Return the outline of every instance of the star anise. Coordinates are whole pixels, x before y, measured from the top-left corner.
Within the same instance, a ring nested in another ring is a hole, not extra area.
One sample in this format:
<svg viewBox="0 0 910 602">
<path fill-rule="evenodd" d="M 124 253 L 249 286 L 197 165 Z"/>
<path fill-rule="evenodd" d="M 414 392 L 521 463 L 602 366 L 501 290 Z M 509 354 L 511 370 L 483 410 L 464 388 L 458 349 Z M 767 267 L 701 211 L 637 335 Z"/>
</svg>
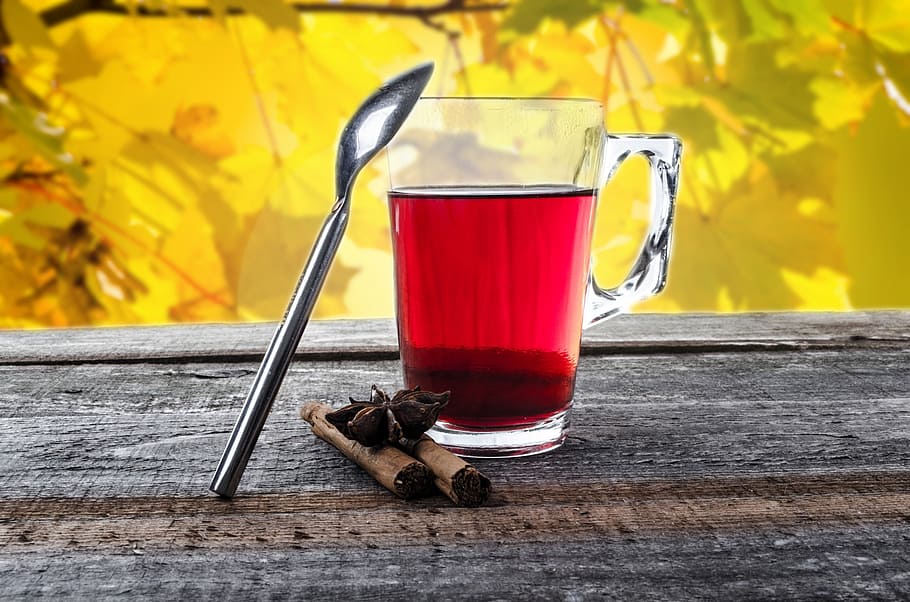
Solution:
<svg viewBox="0 0 910 602">
<path fill-rule="evenodd" d="M 396 443 L 402 438 L 416 439 L 435 423 L 441 410 L 447 405 L 450 392 L 438 393 L 423 391 L 419 387 L 399 391 L 391 398 L 377 386 L 373 384 L 369 401 L 360 401 L 350 398 L 350 404 L 325 416 L 327 420 L 349 439 L 353 439 L 366 446 L 376 446 L 388 442 Z"/>
</svg>

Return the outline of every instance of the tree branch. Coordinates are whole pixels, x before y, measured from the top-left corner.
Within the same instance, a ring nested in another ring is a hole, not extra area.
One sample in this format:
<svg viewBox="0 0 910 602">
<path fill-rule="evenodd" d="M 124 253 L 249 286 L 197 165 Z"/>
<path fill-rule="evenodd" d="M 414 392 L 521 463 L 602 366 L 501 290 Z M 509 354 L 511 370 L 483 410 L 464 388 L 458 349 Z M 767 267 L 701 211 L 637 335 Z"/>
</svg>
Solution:
<svg viewBox="0 0 910 602">
<path fill-rule="evenodd" d="M 288 5 L 300 13 L 354 13 L 413 18 L 426 22 L 431 18 L 448 13 L 486 12 L 504 10 L 510 5 L 506 2 L 501 1 L 479 4 L 470 4 L 465 0 L 446 0 L 436 5 L 411 7 L 403 6 L 348 3 L 308 2 L 292 2 Z M 89 13 L 102 13 L 122 15 L 134 14 L 139 17 L 173 17 L 173 10 L 151 9 L 140 4 L 136 5 L 132 14 L 128 7 L 113 0 L 69 0 L 60 4 L 44 10 L 40 15 L 46 26 L 51 27 Z M 193 6 L 178 9 L 182 15 L 201 17 L 212 17 L 214 13 L 206 6 Z M 246 11 L 235 7 L 228 7 L 226 11 L 227 15 L 243 15 Z"/>
</svg>

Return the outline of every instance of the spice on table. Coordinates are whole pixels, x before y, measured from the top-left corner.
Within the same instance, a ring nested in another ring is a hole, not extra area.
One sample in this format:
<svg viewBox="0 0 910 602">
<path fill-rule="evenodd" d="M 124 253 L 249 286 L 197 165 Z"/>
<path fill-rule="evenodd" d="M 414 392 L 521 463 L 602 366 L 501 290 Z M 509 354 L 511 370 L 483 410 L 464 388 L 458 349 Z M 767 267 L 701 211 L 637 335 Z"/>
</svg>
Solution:
<svg viewBox="0 0 910 602">
<path fill-rule="evenodd" d="M 335 447 L 367 472 L 379 483 L 400 497 L 408 499 L 429 493 L 433 485 L 433 475 L 425 465 L 394 446 L 368 447 L 348 438 L 326 420 L 326 415 L 330 413 L 331 407 L 319 402 L 306 402 L 301 409 L 301 417 L 310 424 L 315 435 Z"/>
<path fill-rule="evenodd" d="M 386 443 L 396 443 L 401 437 L 418 438 L 436 422 L 440 412 L 449 401 L 449 392 L 437 393 L 422 391 L 419 387 L 399 391 L 391 398 L 379 387 L 372 385 L 370 400 L 361 402 L 351 398 L 351 404 L 328 414 L 325 418 L 347 437 L 353 439 L 366 446 L 374 446 Z"/>
<path fill-rule="evenodd" d="M 351 404 L 333 412 L 326 403 L 308 402 L 301 408 L 301 416 L 311 424 L 316 435 L 333 445 L 364 468 L 382 484 L 394 492 L 399 493 L 386 482 L 393 482 L 387 468 L 377 471 L 376 463 L 370 454 L 399 454 L 423 467 L 429 475 L 429 480 L 458 506 L 474 507 L 481 505 L 488 499 L 491 488 L 491 481 L 473 466 L 437 444 L 423 433 L 435 424 L 440 412 L 448 402 L 450 392 L 438 393 L 423 391 L 418 388 L 399 391 L 392 398 L 374 384 L 369 401 L 357 401 L 351 398 Z M 405 461 L 397 458 L 396 467 Z"/>
<path fill-rule="evenodd" d="M 488 499 L 491 488 L 491 481 L 472 465 L 440 446 L 426 434 L 417 439 L 401 439 L 399 445 L 414 457 L 422 462 L 431 470 L 435 477 L 435 485 L 458 506 L 473 507 L 480 506 Z"/>
</svg>

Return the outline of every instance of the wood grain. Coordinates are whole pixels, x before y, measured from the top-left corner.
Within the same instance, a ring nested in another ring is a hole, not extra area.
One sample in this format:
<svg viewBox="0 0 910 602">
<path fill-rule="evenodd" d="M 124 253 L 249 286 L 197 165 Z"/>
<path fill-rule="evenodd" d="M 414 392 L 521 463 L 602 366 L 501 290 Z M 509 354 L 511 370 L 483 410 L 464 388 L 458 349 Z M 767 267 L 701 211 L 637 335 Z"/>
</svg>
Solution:
<svg viewBox="0 0 910 602">
<path fill-rule="evenodd" d="M 905 600 L 910 594 L 906 574 L 906 527 L 857 525 L 825 528 L 790 528 L 757 532 L 732 532 L 643 537 L 630 533 L 579 540 L 510 543 L 484 542 L 418 546 L 325 548 L 302 539 L 287 547 L 218 550 L 189 548 L 144 549 L 140 546 L 123 552 L 62 550 L 55 554 L 0 553 L 0 579 L 9 598 L 83 599 L 92 597 L 165 600 L 186 599 L 301 599 L 369 601 L 388 600 L 680 600 L 703 599 Z"/>
<path fill-rule="evenodd" d="M 836 349 L 865 346 L 905 348 L 910 342 L 910 312 L 886 311 L 843 313 L 770 313 L 725 315 L 721 319 L 712 314 L 640 314 L 624 315 L 583 332 L 582 350 L 587 354 L 694 352 L 732 350 L 755 350 Z M 206 361 L 236 362 L 259 361 L 275 329 L 275 323 L 252 324 L 210 324 L 25 331 L 0 331 L 0 364 L 19 364 L 158 361 L 191 361 L 196 358 Z M 347 359 L 393 359 L 397 357 L 397 341 L 394 322 L 390 319 L 313 321 L 308 327 L 297 352 L 297 358 L 330 359 L 342 352 Z"/>
<path fill-rule="evenodd" d="M 442 495 L 405 503 L 393 497 L 322 441 L 296 416 L 303 399 L 341 401 L 374 383 L 393 389 L 400 381 L 391 322 L 315 323 L 310 343 L 292 367 L 241 486 L 241 496 L 229 503 L 207 494 L 208 481 L 257 366 L 257 346 L 267 342 L 271 325 L 173 327 L 0 333 L 0 590 L 4 598 L 333 598 L 360 600 L 413 599 L 641 599 L 846 598 L 907 599 L 910 593 L 910 311 L 860 314 L 626 316 L 589 335 L 579 369 L 571 435 L 561 450 L 532 458 L 478 461 L 476 465 L 494 480 L 491 504 L 480 509 L 455 509 Z"/>
<path fill-rule="evenodd" d="M 179 547 L 238 548 L 287 546 L 303 538 L 316 545 L 359 546 L 368 543 L 392 548 L 407 533 L 407 546 L 466 541 L 533 541 L 544 543 L 555 537 L 578 539 L 597 537 L 603 534 L 701 532 L 834 524 L 882 523 L 910 521 L 910 472 L 826 475 L 806 478 L 792 476 L 598 483 L 563 485 L 519 485 L 497 490 L 489 506 L 469 510 L 453 508 L 440 497 L 405 504 L 393 502 L 383 495 L 324 493 L 266 495 L 230 502 L 208 497 L 133 497 L 21 500 L 0 500 L 0 513 L 14 520 L 0 527 L 0 540 L 7 552 L 38 547 L 99 550 L 106 548 L 129 550 L 139 541 L 143 548 Z M 130 533 L 129 541 L 116 535 L 120 533 Z"/>
<path fill-rule="evenodd" d="M 726 475 L 783 471 L 890 469 L 910 466 L 910 382 L 907 369 L 910 351 L 856 349 L 847 351 L 721 353 L 680 356 L 592 356 L 582 360 L 570 439 L 560 452 L 527 459 L 487 461 L 477 465 L 499 484 L 504 478 L 523 482 L 589 480 L 604 478 L 677 478 L 689 475 Z M 219 364 L 92 364 L 81 366 L 0 366 L 0 429 L 9 436 L 0 437 L 0 495 L 121 495 L 121 486 L 136 494 L 187 495 L 206 490 L 207 481 L 251 381 L 254 366 L 222 374 Z M 373 487 L 369 479 L 326 446 L 316 444 L 297 414 L 303 399 L 322 398 L 339 402 L 373 382 L 391 388 L 398 376 L 398 362 L 313 362 L 294 364 L 248 470 L 242 490 L 251 493 L 297 490 L 301 487 Z M 342 467 L 342 472 L 316 473 L 314 466 Z"/>
</svg>

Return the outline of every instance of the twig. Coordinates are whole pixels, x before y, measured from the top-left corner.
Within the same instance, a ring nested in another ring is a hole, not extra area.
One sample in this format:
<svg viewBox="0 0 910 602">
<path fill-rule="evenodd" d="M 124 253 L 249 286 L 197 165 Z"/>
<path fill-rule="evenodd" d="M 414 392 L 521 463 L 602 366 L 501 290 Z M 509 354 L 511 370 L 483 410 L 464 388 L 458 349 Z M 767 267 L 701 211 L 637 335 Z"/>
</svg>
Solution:
<svg viewBox="0 0 910 602">
<path fill-rule="evenodd" d="M 637 128 L 641 131 L 644 131 L 644 125 L 639 112 L 638 101 L 635 96 L 620 54 L 616 52 L 616 64 L 620 77 L 621 82 L 628 99 L 630 109 Z"/>
<path fill-rule="evenodd" d="M 626 39 L 625 35 L 620 28 L 620 22 L 623 15 L 620 7 L 615 20 L 611 20 L 604 15 L 601 16 L 600 23 L 610 42 L 605 71 L 605 79 L 603 97 L 603 101 L 605 113 L 609 111 L 609 101 L 612 76 L 612 65 L 616 64 L 622 86 L 627 97 L 632 114 L 638 129 L 643 131 L 644 127 L 638 109 L 638 102 L 634 95 L 627 73 L 617 46 L 617 39 Z M 629 45 L 627 40 L 627 45 L 636 57 L 640 60 L 635 49 Z M 645 77 L 650 80 L 650 73 L 644 68 Z M 643 62 L 638 65 L 643 68 Z"/>
<path fill-rule="evenodd" d="M 605 66 L 604 85 L 602 99 L 605 113 L 609 114 L 609 102 L 612 84 L 612 69 L 616 53 L 616 39 L 615 32 L 607 27 L 608 22 L 612 27 L 616 27 L 615 22 L 606 18 L 606 16 L 602 16 L 601 21 L 602 26 L 609 39 L 609 47 Z"/>
<path fill-rule="evenodd" d="M 465 93 L 468 97 L 473 96 L 469 78 L 468 78 L 465 61 L 459 45 L 459 34 L 448 34 L 448 42 L 452 50 L 458 66 L 465 89 Z"/>
<path fill-rule="evenodd" d="M 255 75 L 255 71 L 244 43 L 241 31 L 239 27 L 232 27 L 244 66 L 244 70 L 249 80 L 257 110 L 259 114 L 260 120 L 267 137 L 273 160 L 277 168 L 282 166 L 282 159 L 280 154 L 277 140 L 260 90 Z"/>
<path fill-rule="evenodd" d="M 486 4 L 468 4 L 463 0 L 447 0 L 436 5 L 411 7 L 405 6 L 346 3 L 311 2 L 293 2 L 288 5 L 299 13 L 353 13 L 415 18 L 425 22 L 433 17 L 449 13 L 488 12 L 504 10 L 510 5 L 506 2 L 493 2 Z M 173 10 L 154 9 L 138 4 L 132 10 L 128 6 L 109 0 L 70 0 L 41 12 L 41 17 L 47 26 L 51 27 L 89 13 L 103 13 L 125 15 L 148 18 L 169 17 L 173 16 Z M 179 13 L 187 16 L 200 17 L 214 17 L 211 9 L 205 6 L 187 6 L 179 8 Z M 233 6 L 226 9 L 226 15 L 241 15 L 247 13 L 242 9 Z"/>
<path fill-rule="evenodd" d="M 621 32 L 623 42 L 624 42 L 631 53 L 646 81 L 647 86 L 650 87 L 654 85 L 654 78 L 647 66 L 637 46 L 634 42 L 625 32 Z"/>
</svg>

